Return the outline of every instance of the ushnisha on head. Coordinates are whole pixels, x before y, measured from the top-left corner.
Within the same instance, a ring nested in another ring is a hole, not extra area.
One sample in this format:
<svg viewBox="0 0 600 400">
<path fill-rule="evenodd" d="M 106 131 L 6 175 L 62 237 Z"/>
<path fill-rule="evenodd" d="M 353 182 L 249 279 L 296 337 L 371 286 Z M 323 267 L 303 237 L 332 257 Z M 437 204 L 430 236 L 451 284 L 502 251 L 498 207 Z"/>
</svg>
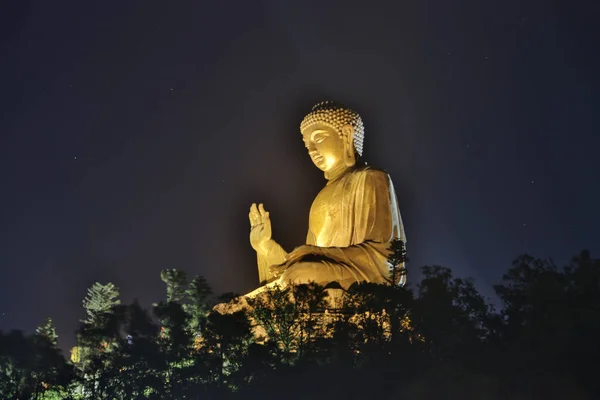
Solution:
<svg viewBox="0 0 600 400">
<path fill-rule="evenodd" d="M 301 122 L 300 129 L 308 152 L 314 164 L 325 173 L 327 179 L 335 178 L 346 169 L 355 165 L 357 159 L 363 154 L 364 126 L 359 114 L 354 111 L 336 103 L 327 101 L 319 103 L 313 107 L 310 113 Z"/>
<path fill-rule="evenodd" d="M 313 106 L 311 112 L 305 116 L 300 125 L 300 131 L 303 133 L 313 125 L 319 123 L 327 125 L 333 129 L 341 136 L 345 135 L 344 127 L 349 126 L 353 129 L 353 147 L 360 157 L 363 153 L 364 131 L 364 127 L 362 119 L 358 113 L 338 103 L 330 101 L 323 101 Z M 346 127 L 346 132 L 349 130 Z"/>
</svg>

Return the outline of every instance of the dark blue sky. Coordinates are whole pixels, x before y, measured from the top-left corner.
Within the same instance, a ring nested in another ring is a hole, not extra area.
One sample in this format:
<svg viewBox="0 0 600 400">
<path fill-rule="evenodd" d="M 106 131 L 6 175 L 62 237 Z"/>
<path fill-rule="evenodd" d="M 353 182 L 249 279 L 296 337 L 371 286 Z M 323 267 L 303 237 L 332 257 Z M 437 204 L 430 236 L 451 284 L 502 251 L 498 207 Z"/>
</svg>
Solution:
<svg viewBox="0 0 600 400">
<path fill-rule="evenodd" d="M 272 215 L 275 236 L 287 249 L 304 242 L 309 204 L 325 181 L 305 154 L 298 129 L 301 118 L 317 100 L 331 99 L 350 105 L 362 114 L 366 128 L 365 157 L 370 164 L 386 169 L 394 180 L 406 226 L 411 271 L 427 263 L 451 267 L 457 275 L 474 277 L 485 295 L 517 255 L 526 252 L 563 263 L 583 248 L 600 253 L 600 168 L 598 164 L 600 95 L 599 10 L 594 1 L 421 1 L 235 1 L 231 2 L 163 1 L 62 2 L 10 0 L 0 4 L 0 329 L 32 329 L 47 316 L 55 317 L 64 346 L 71 345 L 86 288 L 96 281 L 111 281 L 120 287 L 124 302 L 137 297 L 146 305 L 163 297 L 160 269 L 175 268 L 206 276 L 217 292 L 244 292 L 257 285 L 255 258 L 248 242 L 247 210 L 251 202 L 264 202 Z"/>
</svg>

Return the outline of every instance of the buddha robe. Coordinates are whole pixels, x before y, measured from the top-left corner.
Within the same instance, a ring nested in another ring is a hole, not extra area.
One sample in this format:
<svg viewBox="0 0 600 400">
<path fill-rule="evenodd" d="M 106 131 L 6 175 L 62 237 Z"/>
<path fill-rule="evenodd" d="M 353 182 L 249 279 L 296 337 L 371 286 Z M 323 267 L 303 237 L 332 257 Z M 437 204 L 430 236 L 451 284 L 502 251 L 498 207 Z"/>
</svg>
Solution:
<svg viewBox="0 0 600 400">
<path fill-rule="evenodd" d="M 316 197 L 310 209 L 309 226 L 306 243 L 310 252 L 291 262 L 285 261 L 286 269 L 278 280 L 280 285 L 315 282 L 323 286 L 335 281 L 345 289 L 356 282 L 364 282 L 383 283 L 389 280 L 392 266 L 388 262 L 391 242 L 396 239 L 406 242 L 403 226 L 393 185 L 389 176 L 382 171 L 363 166 L 353 168 L 336 179 L 329 181 Z"/>
</svg>

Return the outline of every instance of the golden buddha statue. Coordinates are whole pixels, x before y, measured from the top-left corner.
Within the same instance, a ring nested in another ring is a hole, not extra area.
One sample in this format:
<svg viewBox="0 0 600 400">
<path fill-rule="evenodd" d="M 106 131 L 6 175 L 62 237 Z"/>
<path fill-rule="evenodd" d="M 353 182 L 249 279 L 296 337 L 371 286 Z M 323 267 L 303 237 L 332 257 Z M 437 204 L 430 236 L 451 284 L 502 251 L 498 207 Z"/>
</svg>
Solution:
<svg viewBox="0 0 600 400">
<path fill-rule="evenodd" d="M 257 255 L 259 277 L 262 287 L 247 295 L 252 296 L 273 285 L 283 286 L 313 282 L 325 286 L 335 281 L 344 289 L 357 282 L 389 283 L 394 268 L 404 271 L 404 265 L 389 266 L 390 245 L 395 240 L 406 241 L 402 222 L 393 185 L 387 173 L 358 163 L 363 150 L 364 128 L 362 119 L 356 112 L 332 102 L 321 102 L 313 107 L 311 112 L 301 122 L 300 129 L 304 143 L 315 166 L 324 172 L 327 183 L 314 200 L 309 213 L 309 225 L 306 243 L 287 253 L 272 237 L 270 216 L 262 204 L 252 204 L 249 215 L 251 225 L 250 242 Z M 406 277 L 402 272 L 397 280 L 396 284 L 405 284 Z"/>
</svg>

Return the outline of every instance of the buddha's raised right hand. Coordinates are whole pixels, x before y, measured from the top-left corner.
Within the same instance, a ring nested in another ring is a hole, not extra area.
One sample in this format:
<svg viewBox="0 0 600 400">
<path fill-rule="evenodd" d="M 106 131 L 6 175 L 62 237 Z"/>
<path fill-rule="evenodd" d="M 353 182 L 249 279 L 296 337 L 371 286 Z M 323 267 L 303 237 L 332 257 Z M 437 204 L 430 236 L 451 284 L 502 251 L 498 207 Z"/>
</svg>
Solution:
<svg viewBox="0 0 600 400">
<path fill-rule="evenodd" d="M 259 253 L 263 254 L 267 251 L 266 246 L 271 240 L 272 232 L 269 214 L 264 208 L 262 203 L 257 206 L 254 202 L 250 208 L 249 217 L 251 227 L 250 238 L 250 242 L 253 249 Z"/>
</svg>

